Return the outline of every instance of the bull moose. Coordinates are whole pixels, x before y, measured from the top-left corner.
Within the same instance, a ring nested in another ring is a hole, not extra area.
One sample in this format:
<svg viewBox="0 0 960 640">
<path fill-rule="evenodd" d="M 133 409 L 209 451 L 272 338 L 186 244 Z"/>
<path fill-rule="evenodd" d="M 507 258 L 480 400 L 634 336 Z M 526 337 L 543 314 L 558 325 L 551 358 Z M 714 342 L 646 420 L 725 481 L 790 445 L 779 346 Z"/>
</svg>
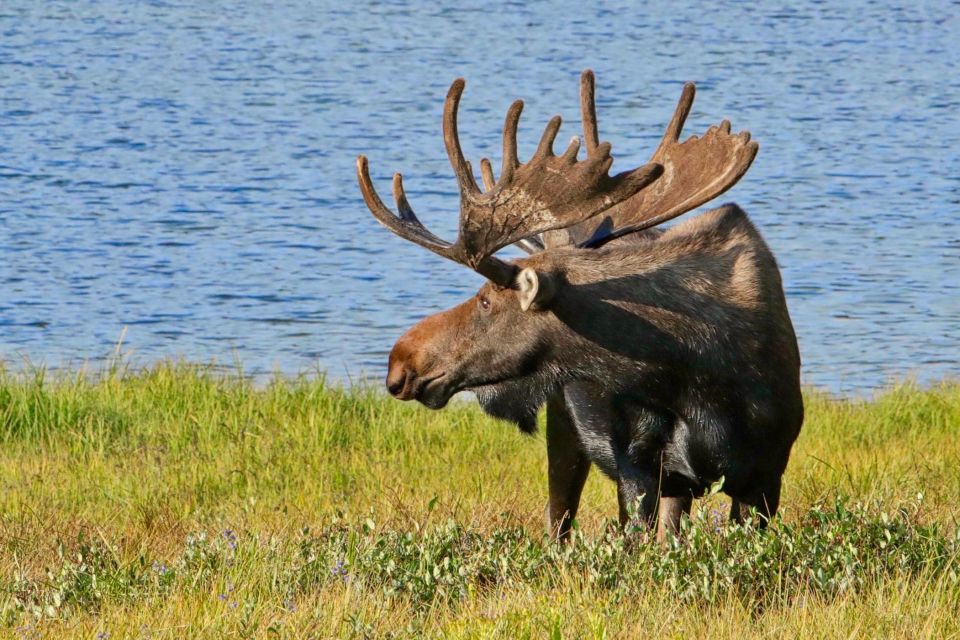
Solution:
<svg viewBox="0 0 960 640">
<path fill-rule="evenodd" d="M 549 487 L 548 524 L 553 535 L 567 540 L 591 463 L 616 482 L 621 523 L 636 519 L 657 531 L 658 539 L 677 532 L 682 515 L 690 510 L 692 500 L 720 479 L 732 500 L 731 519 L 741 521 L 755 509 L 761 526 L 778 510 L 782 474 L 803 420 L 799 353 L 775 258 L 742 209 L 731 203 L 665 230 L 651 228 L 705 203 L 737 183 L 759 150 L 746 131 L 732 135 L 727 121 L 681 143 L 679 137 L 695 96 L 694 84 L 687 84 L 662 140 L 648 164 L 611 176 L 611 144 L 599 142 L 592 71 L 581 74 L 581 107 L 586 158 L 579 160 L 580 139 L 575 136 L 561 156 L 552 152 L 561 117 L 551 119 L 533 156 L 525 164 L 518 163 L 516 134 L 523 103 L 518 100 L 508 110 L 503 132 L 503 167 L 497 180 L 487 159 L 481 160 L 482 191 L 461 150 L 456 118 L 465 81 L 455 80 L 446 96 L 442 137 L 460 189 L 459 236 L 452 244 L 425 229 L 407 201 L 400 173 L 393 177 L 393 193 L 399 216 L 390 211 L 375 192 L 363 154 L 356 163 L 363 200 L 379 222 L 401 237 L 477 271 L 488 280 L 470 300 L 420 321 L 398 340 L 390 353 L 386 386 L 393 396 L 440 410 L 457 391 L 472 390 L 487 413 L 533 432 L 539 409 L 545 405 Z M 509 262 L 493 255 L 514 242 L 531 255 Z"/>
</svg>

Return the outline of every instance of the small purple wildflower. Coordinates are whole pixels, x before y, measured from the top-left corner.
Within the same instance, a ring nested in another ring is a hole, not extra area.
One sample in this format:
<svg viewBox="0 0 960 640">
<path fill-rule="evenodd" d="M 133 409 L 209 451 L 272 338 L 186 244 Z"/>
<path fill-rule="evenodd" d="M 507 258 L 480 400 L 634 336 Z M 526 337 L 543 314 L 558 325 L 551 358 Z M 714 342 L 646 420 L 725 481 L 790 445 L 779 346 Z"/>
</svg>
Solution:
<svg viewBox="0 0 960 640">
<path fill-rule="evenodd" d="M 331 568 L 330 572 L 333 577 L 341 577 L 345 582 L 348 578 L 348 570 L 345 565 L 345 563 L 341 558 L 333 568 Z"/>
<path fill-rule="evenodd" d="M 95 637 L 96 639 L 97 640 L 106 640 L 110 638 L 110 633 L 106 631 L 102 631 L 102 632 L 97 633 Z"/>
<path fill-rule="evenodd" d="M 709 518 L 712 525 L 715 531 L 719 532 L 723 528 L 724 520 L 723 514 L 719 510 L 712 508 L 709 512 Z"/>
<path fill-rule="evenodd" d="M 237 547 L 237 536 L 235 532 L 231 528 L 223 531 L 222 535 L 227 542 L 231 550 L 236 551 Z"/>
<path fill-rule="evenodd" d="M 154 560 L 152 567 L 153 571 L 161 576 L 165 575 L 169 569 L 165 563 L 161 563 Z"/>
<path fill-rule="evenodd" d="M 219 600 L 226 601 L 234 591 L 234 583 L 228 583 L 225 592 L 218 595 Z M 231 601 L 229 605 L 231 609 L 236 607 L 236 601 Z"/>
</svg>

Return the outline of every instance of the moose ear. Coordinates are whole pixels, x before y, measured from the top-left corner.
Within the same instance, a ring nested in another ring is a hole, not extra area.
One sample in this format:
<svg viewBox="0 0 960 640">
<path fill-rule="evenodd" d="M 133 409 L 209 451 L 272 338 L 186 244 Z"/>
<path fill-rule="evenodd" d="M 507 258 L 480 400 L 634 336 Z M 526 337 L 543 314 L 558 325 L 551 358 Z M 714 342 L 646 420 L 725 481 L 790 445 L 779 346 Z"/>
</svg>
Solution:
<svg viewBox="0 0 960 640">
<path fill-rule="evenodd" d="M 554 290 L 552 279 L 547 275 L 538 273 L 533 269 L 528 267 L 521 270 L 516 281 L 521 310 L 526 311 L 532 308 L 538 310 L 546 308 L 553 296 Z"/>
</svg>

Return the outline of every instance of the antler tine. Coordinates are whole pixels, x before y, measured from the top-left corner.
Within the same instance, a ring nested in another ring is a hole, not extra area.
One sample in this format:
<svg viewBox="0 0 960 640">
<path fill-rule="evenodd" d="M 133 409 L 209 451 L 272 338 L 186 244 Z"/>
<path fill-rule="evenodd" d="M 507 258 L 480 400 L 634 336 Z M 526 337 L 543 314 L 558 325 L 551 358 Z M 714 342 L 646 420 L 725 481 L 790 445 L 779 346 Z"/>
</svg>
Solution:
<svg viewBox="0 0 960 640">
<path fill-rule="evenodd" d="M 506 184 L 512 179 L 513 173 L 518 166 L 517 138 L 518 124 L 524 105 L 523 100 L 516 100 L 511 105 L 506 115 L 503 131 L 503 162 L 501 170 L 500 182 Z"/>
<path fill-rule="evenodd" d="M 566 162 L 571 163 L 575 162 L 581 145 L 579 136 L 573 136 L 571 139 L 567 149 L 562 156 Z"/>
<path fill-rule="evenodd" d="M 690 112 L 695 98 L 696 89 L 694 83 L 688 82 L 684 84 L 680 98 L 659 146 L 657 150 L 654 154 L 655 157 L 669 145 L 679 142 L 683 127 Z M 728 121 L 726 131 L 728 134 L 730 125 Z"/>
<path fill-rule="evenodd" d="M 403 187 L 402 176 L 399 172 L 394 174 L 393 178 L 392 187 L 393 196 L 397 206 L 398 211 L 402 220 L 414 226 L 424 237 L 440 246 L 449 246 L 450 244 L 437 236 L 424 226 L 415 213 L 409 203 Z"/>
<path fill-rule="evenodd" d="M 402 175 L 398 172 L 393 175 L 392 190 L 393 196 L 396 203 L 398 212 L 401 218 L 408 221 L 414 220 L 420 222 L 409 203 L 404 190 L 402 180 Z"/>
<path fill-rule="evenodd" d="M 581 75 L 581 114 L 583 126 L 584 140 L 588 155 L 593 154 L 599 145 L 599 137 L 597 123 L 595 103 L 595 78 L 592 70 L 586 69 Z"/>
<path fill-rule="evenodd" d="M 557 135 L 562 123 L 562 117 L 556 114 L 548 123 L 545 128 L 533 158 L 544 158 L 553 156 L 553 146 Z"/>
<path fill-rule="evenodd" d="M 465 82 L 464 78 L 458 78 L 452 83 L 447 95 L 445 102 L 443 118 L 443 135 L 445 147 L 451 164 L 458 180 L 462 192 L 467 195 L 477 196 L 480 192 L 474 177 L 463 154 L 458 135 L 457 116 L 460 98 L 465 87 Z"/>
<path fill-rule="evenodd" d="M 449 257 L 450 244 L 436 236 L 424 227 L 414 213 L 408 202 L 403 188 L 401 174 L 395 174 L 393 184 L 393 192 L 401 216 L 396 215 L 387 208 L 377 193 L 370 178 L 367 157 L 361 154 L 357 160 L 357 176 L 363 198 L 366 204 L 378 221 L 399 236 L 445 257 Z"/>
<path fill-rule="evenodd" d="M 376 216 L 379 221 L 395 217 L 393 213 L 386 207 L 375 190 L 369 175 L 368 159 L 362 154 L 357 157 L 357 174 L 362 196 L 369 209 Z"/>
<path fill-rule="evenodd" d="M 496 184 L 491 163 L 488 158 L 483 157 L 480 162 L 481 174 L 485 190 L 490 191 L 495 188 Z"/>
</svg>

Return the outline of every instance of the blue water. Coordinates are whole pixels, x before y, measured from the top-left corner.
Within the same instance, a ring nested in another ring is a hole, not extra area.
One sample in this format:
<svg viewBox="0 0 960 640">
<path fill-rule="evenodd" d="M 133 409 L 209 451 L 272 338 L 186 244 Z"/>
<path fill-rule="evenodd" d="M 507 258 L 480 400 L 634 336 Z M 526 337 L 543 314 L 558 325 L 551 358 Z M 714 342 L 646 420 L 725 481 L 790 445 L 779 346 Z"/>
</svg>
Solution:
<svg viewBox="0 0 960 640">
<path fill-rule="evenodd" d="M 448 83 L 460 74 L 469 80 L 461 110 L 461 137 L 468 157 L 499 156 L 499 132 L 506 106 L 517 96 L 528 102 L 520 130 L 521 159 L 532 152 L 544 122 L 557 111 L 569 117 L 560 138 L 578 133 L 578 74 L 588 66 L 597 72 L 601 135 L 614 142 L 615 170 L 641 164 L 653 150 L 686 79 L 698 82 L 698 98 L 685 133 L 696 133 L 727 116 L 761 142 L 761 152 L 747 177 L 722 200 L 736 200 L 751 214 L 779 258 L 804 360 L 806 382 L 843 393 L 865 393 L 903 375 L 928 381 L 960 373 L 960 4 L 941 2 L 896 9 L 891 1 L 780 6 L 725 1 L 706 11 L 699 3 L 588 7 L 578 3 L 361 4 L 288 2 L 47 2 L 4 0 L 0 7 L 0 359 L 16 369 L 27 361 L 56 367 L 100 361 L 123 335 L 122 353 L 138 364 L 166 357 L 242 364 L 252 373 L 324 370 L 336 378 L 382 375 L 391 343 L 411 322 L 466 298 L 482 281 L 477 275 L 389 234 L 366 211 L 355 183 L 354 157 L 367 153 L 380 191 L 388 194 L 390 173 L 401 169 L 413 205 L 436 233 L 452 238 L 456 227 L 456 186 L 441 143 L 440 114 Z"/>
</svg>

